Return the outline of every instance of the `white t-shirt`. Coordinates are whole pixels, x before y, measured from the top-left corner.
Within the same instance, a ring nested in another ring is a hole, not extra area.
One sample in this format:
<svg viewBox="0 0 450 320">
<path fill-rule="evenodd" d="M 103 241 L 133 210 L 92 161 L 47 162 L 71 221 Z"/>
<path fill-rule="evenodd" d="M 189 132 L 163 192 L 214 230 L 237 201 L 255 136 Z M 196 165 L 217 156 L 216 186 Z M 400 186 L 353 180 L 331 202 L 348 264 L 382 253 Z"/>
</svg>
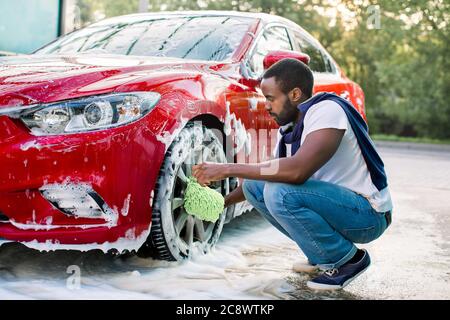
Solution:
<svg viewBox="0 0 450 320">
<path fill-rule="evenodd" d="M 333 157 L 310 177 L 312 179 L 329 182 L 335 184 L 345 187 L 367 198 L 374 209 L 379 212 L 383 212 L 392 210 L 392 203 L 388 187 L 380 191 L 376 187 L 372 182 L 370 174 L 355 135 L 344 110 L 334 101 L 326 100 L 316 104 L 308 110 L 304 119 L 304 128 L 301 139 L 302 144 L 309 133 L 322 129 L 329 128 L 344 129 L 345 133 L 339 146 Z M 286 143 L 287 156 L 291 156 L 291 145 Z M 280 132 L 278 132 L 278 143 L 281 138 Z M 288 125 L 281 128 L 286 129 Z"/>
</svg>

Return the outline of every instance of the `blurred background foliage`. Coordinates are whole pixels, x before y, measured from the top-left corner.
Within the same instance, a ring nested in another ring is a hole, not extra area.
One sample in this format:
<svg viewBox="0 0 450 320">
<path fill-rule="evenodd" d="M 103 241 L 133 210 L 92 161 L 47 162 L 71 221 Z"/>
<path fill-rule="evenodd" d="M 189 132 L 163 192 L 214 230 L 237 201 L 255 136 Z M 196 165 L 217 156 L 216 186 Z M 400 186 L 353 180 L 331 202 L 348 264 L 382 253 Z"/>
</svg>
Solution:
<svg viewBox="0 0 450 320">
<path fill-rule="evenodd" d="M 348 77 L 360 84 L 366 94 L 366 110 L 372 134 L 391 134 L 410 137 L 425 137 L 441 139 L 450 139 L 450 104 L 446 97 L 450 92 L 449 38 L 450 0 L 415 0 L 397 1 L 379 0 L 375 1 L 357 0 L 225 0 L 221 1 L 209 0 L 77 0 L 81 26 L 109 17 L 142 11 L 143 4 L 148 11 L 191 10 L 229 10 L 263 12 L 283 16 L 295 22 L 315 36 L 332 55 L 344 71 Z"/>
</svg>

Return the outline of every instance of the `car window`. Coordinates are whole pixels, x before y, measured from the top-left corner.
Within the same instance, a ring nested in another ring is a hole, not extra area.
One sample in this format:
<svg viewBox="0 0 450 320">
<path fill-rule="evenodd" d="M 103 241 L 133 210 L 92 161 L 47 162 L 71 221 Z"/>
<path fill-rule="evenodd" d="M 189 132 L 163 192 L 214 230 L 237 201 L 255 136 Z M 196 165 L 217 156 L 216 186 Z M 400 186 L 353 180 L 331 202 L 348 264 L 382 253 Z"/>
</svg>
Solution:
<svg viewBox="0 0 450 320">
<path fill-rule="evenodd" d="M 254 20 L 254 18 L 222 16 L 180 16 L 176 17 L 156 18 L 130 22 L 115 22 L 108 25 L 102 24 L 93 25 L 65 36 L 34 53 L 39 54 L 82 53 L 92 52 L 127 55 L 144 56 L 174 57 L 190 59 L 222 61 L 230 58 L 242 40 Z"/>
<path fill-rule="evenodd" d="M 325 53 L 322 50 L 322 54 L 325 62 L 325 72 L 334 73 L 336 70 L 333 62 L 329 55 Z"/>
<path fill-rule="evenodd" d="M 310 61 L 309 66 L 313 72 L 333 72 L 332 64 L 330 60 L 323 52 L 320 48 L 315 45 L 312 41 L 302 34 L 295 32 L 295 40 L 300 48 L 301 52 L 308 54 L 310 57 Z"/>
<path fill-rule="evenodd" d="M 263 64 L 263 58 L 267 55 L 269 51 L 278 50 L 293 50 L 286 28 L 282 27 L 271 27 L 264 31 L 264 32 L 260 38 L 259 38 L 251 57 L 249 61 L 249 67 L 254 76 L 260 77 L 264 71 Z"/>
</svg>

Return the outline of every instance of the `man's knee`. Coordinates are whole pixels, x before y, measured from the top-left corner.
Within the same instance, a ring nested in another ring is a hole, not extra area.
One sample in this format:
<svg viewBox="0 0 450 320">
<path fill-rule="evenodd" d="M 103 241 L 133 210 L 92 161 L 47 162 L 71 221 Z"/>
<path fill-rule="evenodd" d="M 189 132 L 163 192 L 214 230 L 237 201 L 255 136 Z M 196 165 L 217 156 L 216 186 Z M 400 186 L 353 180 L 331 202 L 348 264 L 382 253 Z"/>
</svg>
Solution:
<svg viewBox="0 0 450 320">
<path fill-rule="evenodd" d="M 278 212 L 283 213 L 287 211 L 292 211 L 297 210 L 301 208 L 307 207 L 307 193 L 304 193 L 304 185 L 295 185 L 283 183 L 266 183 L 264 190 L 264 200 L 267 207 L 271 212 L 273 214 Z"/>
<path fill-rule="evenodd" d="M 263 196 L 264 194 L 264 200 L 267 207 L 271 212 L 277 211 L 277 209 L 281 209 L 283 205 L 283 198 L 286 192 L 285 189 L 285 184 L 283 183 L 269 182 L 265 184 L 264 189 Z"/>
<path fill-rule="evenodd" d="M 249 180 L 245 179 L 244 181 L 243 179 L 242 187 L 244 194 L 253 194 L 254 192 L 254 185 L 255 181 L 253 180 Z"/>
<path fill-rule="evenodd" d="M 265 181 L 250 180 L 246 179 L 243 181 L 242 188 L 245 197 L 247 201 L 252 202 L 253 199 L 257 201 L 263 201 L 263 193 Z"/>
</svg>

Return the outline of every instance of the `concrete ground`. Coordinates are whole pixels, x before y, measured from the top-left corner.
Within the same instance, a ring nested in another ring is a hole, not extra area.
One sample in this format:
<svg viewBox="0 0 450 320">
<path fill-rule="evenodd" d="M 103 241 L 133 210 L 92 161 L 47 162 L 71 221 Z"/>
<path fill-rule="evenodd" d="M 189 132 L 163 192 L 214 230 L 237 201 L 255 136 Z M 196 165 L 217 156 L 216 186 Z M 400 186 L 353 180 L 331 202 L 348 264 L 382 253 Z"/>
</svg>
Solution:
<svg viewBox="0 0 450 320">
<path fill-rule="evenodd" d="M 215 249 L 210 254 L 179 263 L 170 263 L 133 257 L 125 259 L 116 258 L 94 251 L 83 253 L 72 251 L 41 253 L 17 244 L 8 244 L 0 248 L 0 299 L 221 299 L 450 299 L 450 152 L 424 148 L 418 149 L 381 144 L 379 149 L 385 162 L 394 204 L 393 223 L 383 236 L 372 243 L 364 246 L 371 254 L 372 266 L 361 276 L 342 291 L 329 293 L 311 291 L 305 286 L 308 276 L 291 272 L 293 261 L 305 258 L 294 243 L 285 237 L 254 212 L 241 216 L 225 226 L 222 237 Z M 71 265 L 77 265 L 81 271 L 81 282 L 79 287 L 72 287 L 67 269 Z"/>
</svg>

